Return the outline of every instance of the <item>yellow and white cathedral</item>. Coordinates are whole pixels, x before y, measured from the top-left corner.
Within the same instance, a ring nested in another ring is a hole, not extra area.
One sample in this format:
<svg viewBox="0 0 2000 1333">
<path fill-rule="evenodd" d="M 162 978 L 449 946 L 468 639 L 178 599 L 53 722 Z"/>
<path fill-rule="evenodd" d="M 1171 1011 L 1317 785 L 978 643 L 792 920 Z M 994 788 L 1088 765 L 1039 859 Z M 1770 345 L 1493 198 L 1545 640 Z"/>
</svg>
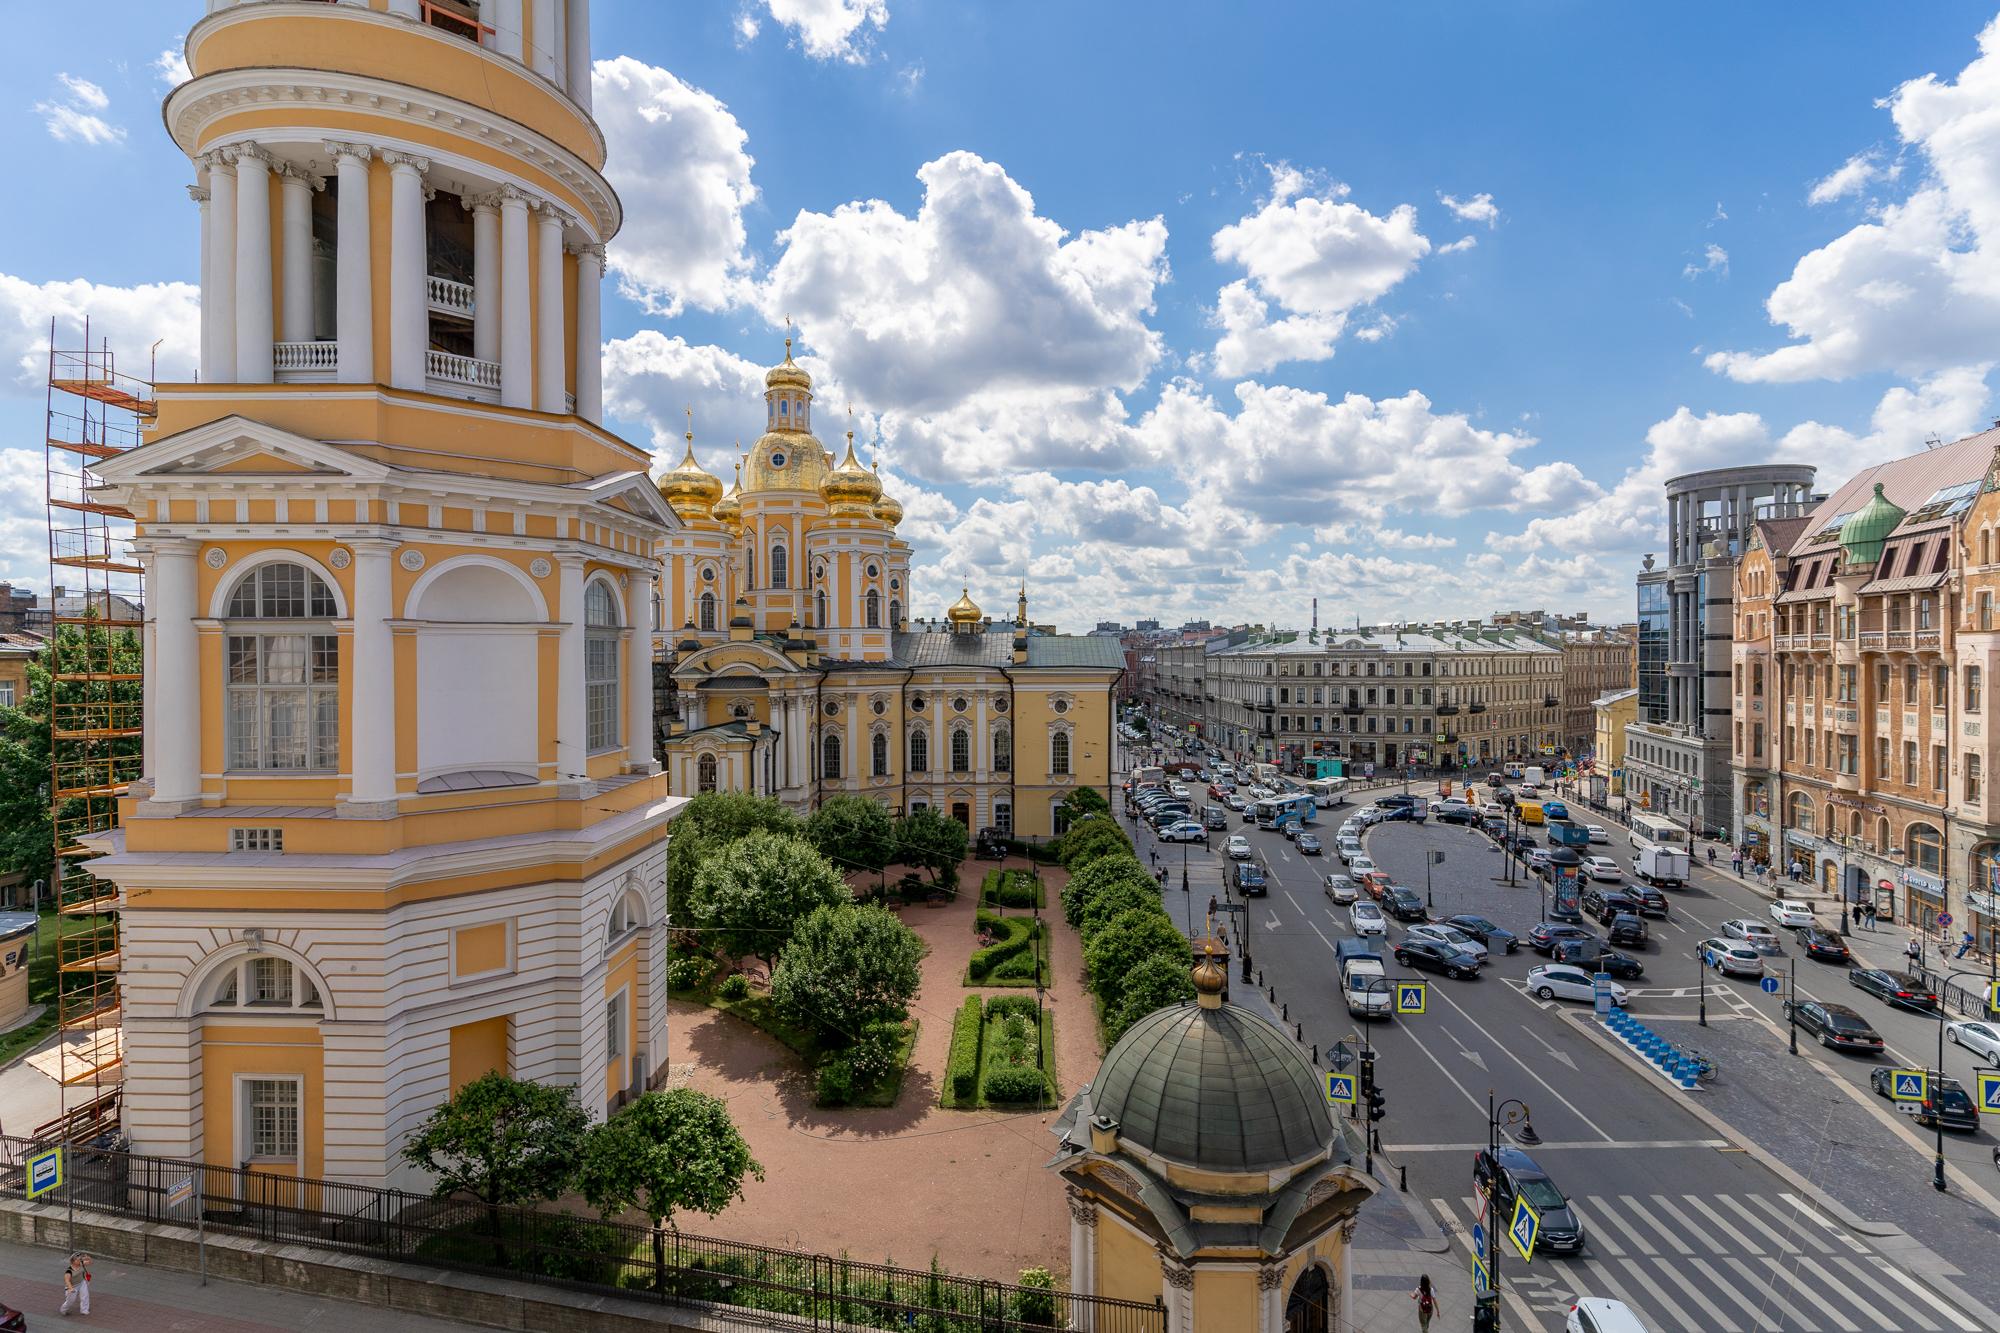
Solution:
<svg viewBox="0 0 2000 1333">
<path fill-rule="evenodd" d="M 599 299 L 604 247 L 622 221 L 590 105 L 589 0 L 484 0 L 475 6 L 399 0 L 211 0 L 185 40 L 191 78 L 166 98 L 165 125 L 193 167 L 202 234 L 200 382 L 157 386 L 158 416 L 138 447 L 100 466 L 106 493 L 133 511 L 146 578 L 145 771 L 92 867 L 121 891 L 125 1130 L 137 1150 L 278 1174 L 422 1186 L 397 1155 L 410 1130 L 454 1088 L 489 1070 L 575 1086 L 599 1116 L 665 1069 L 664 850 L 674 800 L 654 752 L 652 617 L 663 541 L 681 525 L 648 476 L 651 455 L 601 426 Z"/>
<path fill-rule="evenodd" d="M 855 455 L 851 430 L 838 463 L 812 432 L 812 383 L 786 343 L 785 360 L 766 375 L 766 431 L 737 463 L 730 490 L 695 458 L 692 429 L 682 462 L 659 479 L 659 491 L 680 522 L 665 538 L 662 624 L 669 632 L 674 708 L 662 746 L 674 793 L 726 790 L 769 795 L 802 812 L 839 793 L 867 795 L 900 812 L 932 806 L 975 831 L 989 827 L 1024 837 L 1050 836 L 1065 827 L 1064 802 L 1079 786 L 1105 787 L 1111 772 L 1112 690 L 1124 663 L 1115 638 L 1052 635 L 1029 623 L 1024 587 L 1012 622 L 993 622 L 963 592 L 938 623 L 910 617 L 910 547 L 896 535 L 904 510 Z"/>
</svg>

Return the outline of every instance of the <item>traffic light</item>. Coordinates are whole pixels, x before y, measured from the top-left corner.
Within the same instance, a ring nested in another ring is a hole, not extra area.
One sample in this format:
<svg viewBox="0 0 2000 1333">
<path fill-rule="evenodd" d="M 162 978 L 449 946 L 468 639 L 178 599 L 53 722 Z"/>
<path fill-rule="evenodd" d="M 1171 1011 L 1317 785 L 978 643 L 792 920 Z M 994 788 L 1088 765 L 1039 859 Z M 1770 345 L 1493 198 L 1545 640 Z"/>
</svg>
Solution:
<svg viewBox="0 0 2000 1333">
<path fill-rule="evenodd" d="M 1370 1122 L 1378 1122 L 1386 1116 L 1385 1097 L 1379 1087 L 1371 1086 L 1366 1093 L 1368 1108 L 1367 1115 Z"/>
</svg>

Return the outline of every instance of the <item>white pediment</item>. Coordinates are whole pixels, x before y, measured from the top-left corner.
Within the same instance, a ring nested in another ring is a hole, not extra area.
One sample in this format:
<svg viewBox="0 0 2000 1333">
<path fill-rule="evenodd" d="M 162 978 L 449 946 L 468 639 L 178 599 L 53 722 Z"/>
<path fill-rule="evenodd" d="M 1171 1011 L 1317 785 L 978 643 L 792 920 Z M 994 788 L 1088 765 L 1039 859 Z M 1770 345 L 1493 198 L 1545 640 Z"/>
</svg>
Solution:
<svg viewBox="0 0 2000 1333">
<path fill-rule="evenodd" d="M 629 517 L 656 524 L 670 530 L 679 530 L 683 525 L 662 497 L 646 471 L 635 470 L 605 476 L 570 485 L 564 489 L 583 492 L 594 502 L 615 510 Z"/>
<path fill-rule="evenodd" d="M 96 470 L 106 485 L 125 485 L 180 476 L 309 476 L 369 482 L 386 480 L 398 470 L 330 444 L 238 416 L 230 416 L 143 445 L 97 466 Z"/>
</svg>

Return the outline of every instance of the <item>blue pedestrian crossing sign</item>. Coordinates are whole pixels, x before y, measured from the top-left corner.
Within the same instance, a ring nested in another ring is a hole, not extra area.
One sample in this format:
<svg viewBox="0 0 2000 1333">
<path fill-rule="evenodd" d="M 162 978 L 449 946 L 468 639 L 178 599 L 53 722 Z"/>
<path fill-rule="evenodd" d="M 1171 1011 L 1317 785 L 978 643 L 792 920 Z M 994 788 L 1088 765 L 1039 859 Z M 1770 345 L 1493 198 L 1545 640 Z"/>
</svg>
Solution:
<svg viewBox="0 0 2000 1333">
<path fill-rule="evenodd" d="M 1326 1097 L 1329 1104 L 1353 1106 L 1356 1102 L 1356 1076 L 1337 1073 L 1326 1073 L 1325 1078 Z"/>
<path fill-rule="evenodd" d="M 1899 1102 L 1922 1102 L 1928 1100 L 1928 1071 L 1909 1069 L 1892 1069 L 1890 1073 L 1890 1095 L 1892 1100 Z"/>
<path fill-rule="evenodd" d="M 1471 1262 L 1472 1288 L 1475 1297 L 1484 1297 L 1490 1294 L 1492 1289 L 1490 1275 L 1486 1266 L 1479 1254 L 1473 1254 Z"/>
<path fill-rule="evenodd" d="M 1539 1229 L 1539 1216 L 1529 1205 L 1524 1198 L 1517 1197 L 1516 1207 L 1509 1228 L 1509 1238 L 1525 1261 L 1532 1261 L 1534 1245 Z"/>
<path fill-rule="evenodd" d="M 1425 1011 L 1427 992 L 1427 982 L 1396 982 L 1396 1012 L 1400 1014 L 1423 1015 Z"/>
<path fill-rule="evenodd" d="M 1991 1073 L 1982 1072 L 1976 1073 L 1978 1106 L 1982 1113 L 2000 1114 L 2000 1072 Z"/>
<path fill-rule="evenodd" d="M 1777 994 L 1781 988 L 1781 981 L 1775 977 L 1765 976 L 1760 982 L 1760 989 L 1767 994 Z"/>
<path fill-rule="evenodd" d="M 26 1163 L 26 1196 L 33 1199 L 58 1188 L 63 1184 L 64 1173 L 63 1151 L 58 1147 L 29 1158 Z"/>
</svg>

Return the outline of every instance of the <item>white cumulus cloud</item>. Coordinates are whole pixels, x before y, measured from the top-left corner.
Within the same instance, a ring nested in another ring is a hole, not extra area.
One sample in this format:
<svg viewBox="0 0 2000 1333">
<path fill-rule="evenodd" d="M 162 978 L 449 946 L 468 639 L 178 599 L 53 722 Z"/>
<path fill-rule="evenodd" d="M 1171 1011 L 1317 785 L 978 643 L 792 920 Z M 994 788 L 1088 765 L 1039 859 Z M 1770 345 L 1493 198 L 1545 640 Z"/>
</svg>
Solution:
<svg viewBox="0 0 2000 1333">
<path fill-rule="evenodd" d="M 1895 180 L 1900 174 L 1900 163 L 1885 162 L 1880 151 L 1869 150 L 1850 157 L 1843 165 L 1814 184 L 1807 195 L 1808 204 L 1821 205 L 1860 193 L 1877 180 Z"/>
<path fill-rule="evenodd" d="M 869 58 L 869 42 L 886 27 L 890 17 L 886 0 L 763 0 L 773 20 L 791 31 L 804 51 L 813 59 L 863 63 Z M 752 19 L 749 35 L 754 35 L 755 27 Z"/>
<path fill-rule="evenodd" d="M 109 109 L 109 97 L 100 85 L 80 77 L 62 73 L 57 76 L 64 91 L 53 99 L 36 102 L 33 110 L 42 117 L 47 132 L 58 141 L 97 146 L 122 142 L 126 131 L 98 114 Z"/>
<path fill-rule="evenodd" d="M 1684 266 L 1683 276 L 1692 279 L 1708 274 L 1717 273 L 1726 276 L 1729 269 L 1729 257 L 1727 251 L 1720 245 L 1710 243 L 1705 246 L 1702 258 L 1699 262 L 1691 262 Z"/>
<path fill-rule="evenodd" d="M 1441 192 L 1437 195 L 1441 203 L 1459 220 L 1494 227 L 1499 220 L 1500 212 L 1490 193 L 1480 193 L 1463 200 Z"/>
<path fill-rule="evenodd" d="M 190 68 L 186 60 L 184 46 L 180 39 L 176 39 L 175 44 L 161 51 L 150 64 L 160 82 L 170 88 L 186 82 L 192 77 Z"/>
</svg>

